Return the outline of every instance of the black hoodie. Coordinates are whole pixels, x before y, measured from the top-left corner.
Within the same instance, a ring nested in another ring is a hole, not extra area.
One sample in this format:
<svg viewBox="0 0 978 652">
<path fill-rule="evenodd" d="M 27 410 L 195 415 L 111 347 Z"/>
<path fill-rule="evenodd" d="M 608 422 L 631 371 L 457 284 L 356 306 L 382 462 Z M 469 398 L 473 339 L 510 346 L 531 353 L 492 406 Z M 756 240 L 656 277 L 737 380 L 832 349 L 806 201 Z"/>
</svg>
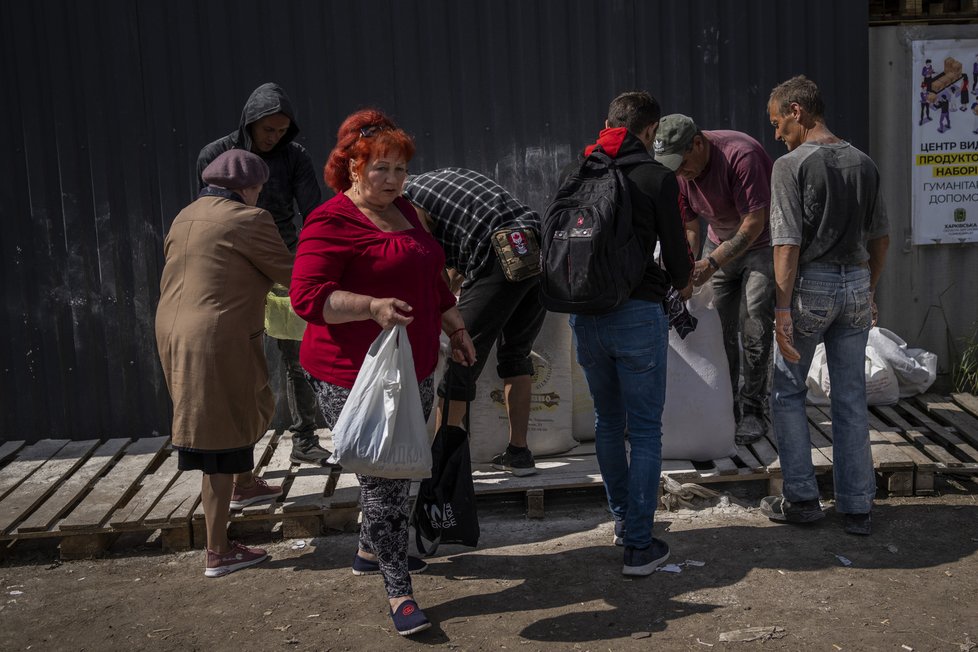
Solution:
<svg viewBox="0 0 978 652">
<path fill-rule="evenodd" d="M 264 159 L 270 170 L 270 175 L 260 195 L 257 205 L 269 211 L 274 218 L 282 239 L 291 251 L 295 251 L 298 240 L 298 232 L 295 221 L 294 203 L 298 205 L 303 221 L 323 200 L 311 159 L 305 149 L 293 140 L 299 131 L 290 99 L 276 83 L 266 83 L 253 90 L 243 109 L 238 129 L 230 134 L 207 145 L 200 151 L 197 161 L 197 190 L 206 186 L 201 177 L 204 168 L 223 152 L 236 148 L 252 151 L 252 141 L 249 126 L 264 117 L 278 113 L 284 114 L 290 121 L 289 129 L 273 150 L 267 153 L 255 152 Z"/>
<path fill-rule="evenodd" d="M 668 293 L 670 285 L 677 290 L 682 290 L 688 285 L 693 267 L 693 262 L 679 210 L 679 186 L 673 173 L 650 157 L 648 163 L 640 163 L 624 168 L 632 204 L 633 227 L 636 235 L 650 253 L 649 262 L 643 280 L 629 298 L 661 303 Z M 613 159 L 647 150 L 641 141 L 625 129 L 620 127 L 602 129 L 596 143 L 585 149 L 585 156 L 598 146 Z M 561 183 L 581 165 L 582 158 L 565 166 L 561 176 Z M 661 267 L 650 254 L 660 244 Z"/>
</svg>

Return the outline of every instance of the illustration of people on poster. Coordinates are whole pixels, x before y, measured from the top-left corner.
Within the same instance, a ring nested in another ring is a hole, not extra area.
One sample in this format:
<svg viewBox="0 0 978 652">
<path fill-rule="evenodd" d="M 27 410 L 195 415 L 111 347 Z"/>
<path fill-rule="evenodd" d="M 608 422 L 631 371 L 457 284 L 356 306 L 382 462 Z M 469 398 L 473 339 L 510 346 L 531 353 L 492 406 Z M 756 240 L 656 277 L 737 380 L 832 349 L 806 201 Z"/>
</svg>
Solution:
<svg viewBox="0 0 978 652">
<path fill-rule="evenodd" d="M 974 85 L 978 76 L 978 40 L 938 40 L 934 41 L 913 41 L 913 168 L 912 172 L 913 244 L 953 244 L 978 241 L 978 100 L 975 96 Z"/>
</svg>

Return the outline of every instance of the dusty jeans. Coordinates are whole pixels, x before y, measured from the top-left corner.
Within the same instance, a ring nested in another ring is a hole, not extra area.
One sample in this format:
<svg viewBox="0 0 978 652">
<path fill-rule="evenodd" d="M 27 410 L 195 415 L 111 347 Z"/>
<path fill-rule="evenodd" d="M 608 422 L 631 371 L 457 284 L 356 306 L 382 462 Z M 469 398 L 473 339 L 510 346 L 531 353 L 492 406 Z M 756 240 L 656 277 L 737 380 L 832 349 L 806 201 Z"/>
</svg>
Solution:
<svg viewBox="0 0 978 652">
<path fill-rule="evenodd" d="M 844 513 L 866 513 L 870 511 L 876 488 L 868 427 L 864 362 L 868 332 L 871 324 L 870 273 L 867 267 L 811 264 L 799 269 L 792 299 L 792 315 L 795 347 L 801 357 L 798 363 L 788 363 L 779 352 L 775 356 L 772 396 L 772 417 L 784 479 L 783 495 L 792 502 L 818 499 L 819 493 L 811 458 L 811 442 L 805 406 L 807 394 L 806 378 L 817 343 L 824 341 L 832 392 L 831 407 L 834 491 L 837 511 Z"/>
<path fill-rule="evenodd" d="M 768 247 L 747 252 L 740 257 L 725 264 L 711 279 L 715 295 L 715 304 L 720 318 L 737 414 L 765 414 L 769 400 L 769 382 L 773 336 L 775 289 L 772 250 Z M 707 240 L 703 253 L 704 258 L 719 246 Z M 739 383 L 741 368 L 741 346 L 743 350 L 743 387 Z"/>
</svg>

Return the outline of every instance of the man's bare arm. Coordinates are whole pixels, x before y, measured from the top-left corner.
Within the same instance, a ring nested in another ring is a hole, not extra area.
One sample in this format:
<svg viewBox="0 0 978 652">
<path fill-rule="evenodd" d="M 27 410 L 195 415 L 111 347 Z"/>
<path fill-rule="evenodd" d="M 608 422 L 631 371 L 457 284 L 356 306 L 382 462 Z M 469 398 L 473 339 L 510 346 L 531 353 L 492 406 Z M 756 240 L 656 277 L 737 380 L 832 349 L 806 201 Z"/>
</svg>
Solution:
<svg viewBox="0 0 978 652">
<path fill-rule="evenodd" d="M 791 302 L 797 270 L 800 248 L 796 245 L 778 245 L 773 248 L 774 269 L 776 284 L 775 336 L 780 352 L 786 361 L 794 363 L 800 360 L 800 355 L 793 345 L 793 322 L 791 310 Z"/>
<path fill-rule="evenodd" d="M 739 257 L 749 249 L 760 235 L 768 221 L 769 207 L 764 207 L 743 216 L 740 227 L 735 235 L 720 245 L 712 254 L 714 258 L 721 267 L 727 263 Z"/>
<path fill-rule="evenodd" d="M 869 255 L 869 265 L 871 276 L 871 290 L 875 292 L 875 290 L 885 264 L 889 243 L 889 235 L 867 241 L 867 248 Z"/>
</svg>

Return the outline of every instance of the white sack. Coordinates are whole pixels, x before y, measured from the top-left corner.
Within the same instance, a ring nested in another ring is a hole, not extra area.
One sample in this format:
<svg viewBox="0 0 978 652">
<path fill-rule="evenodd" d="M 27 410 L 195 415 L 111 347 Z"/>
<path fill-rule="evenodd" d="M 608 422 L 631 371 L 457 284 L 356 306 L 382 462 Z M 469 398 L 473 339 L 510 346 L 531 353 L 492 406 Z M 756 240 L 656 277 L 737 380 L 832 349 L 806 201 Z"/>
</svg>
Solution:
<svg viewBox="0 0 978 652">
<path fill-rule="evenodd" d="M 662 459 L 710 460 L 730 456 L 736 453 L 735 437 L 736 427 L 733 411 L 733 398 L 719 315 L 714 307 L 712 286 L 708 284 L 696 290 L 687 304 L 689 311 L 698 320 L 697 329 L 682 340 L 673 329 L 669 329 L 668 375 L 663 423 Z"/>
<path fill-rule="evenodd" d="M 573 396 L 572 407 L 572 434 L 577 442 L 595 441 L 595 417 L 593 400 L 583 370 L 577 361 L 572 336 L 571 343 L 571 375 Z"/>
<path fill-rule="evenodd" d="M 736 451 L 734 440 L 736 424 L 733 414 L 733 398 L 719 317 L 713 305 L 713 291 L 709 285 L 698 289 L 686 306 L 698 320 L 697 329 L 683 340 L 670 328 L 667 361 L 667 377 L 666 400 L 662 418 L 663 444 L 662 459 L 683 459 L 710 460 L 733 455 Z M 573 409 L 573 434 L 578 441 L 594 440 L 594 406 L 583 371 L 572 354 L 574 402 Z"/>
<path fill-rule="evenodd" d="M 578 444 L 572 435 L 572 399 L 573 393 L 571 377 L 572 339 L 567 314 L 549 313 L 546 318 L 531 355 L 534 366 L 532 380 L 528 446 L 535 456 L 557 454 L 568 451 Z M 503 384 L 496 374 L 496 355 L 493 347 L 477 385 L 478 393 L 476 400 L 472 402 L 470 418 L 470 451 L 472 463 L 487 463 L 507 447 L 509 428 L 503 397 Z"/>
</svg>

